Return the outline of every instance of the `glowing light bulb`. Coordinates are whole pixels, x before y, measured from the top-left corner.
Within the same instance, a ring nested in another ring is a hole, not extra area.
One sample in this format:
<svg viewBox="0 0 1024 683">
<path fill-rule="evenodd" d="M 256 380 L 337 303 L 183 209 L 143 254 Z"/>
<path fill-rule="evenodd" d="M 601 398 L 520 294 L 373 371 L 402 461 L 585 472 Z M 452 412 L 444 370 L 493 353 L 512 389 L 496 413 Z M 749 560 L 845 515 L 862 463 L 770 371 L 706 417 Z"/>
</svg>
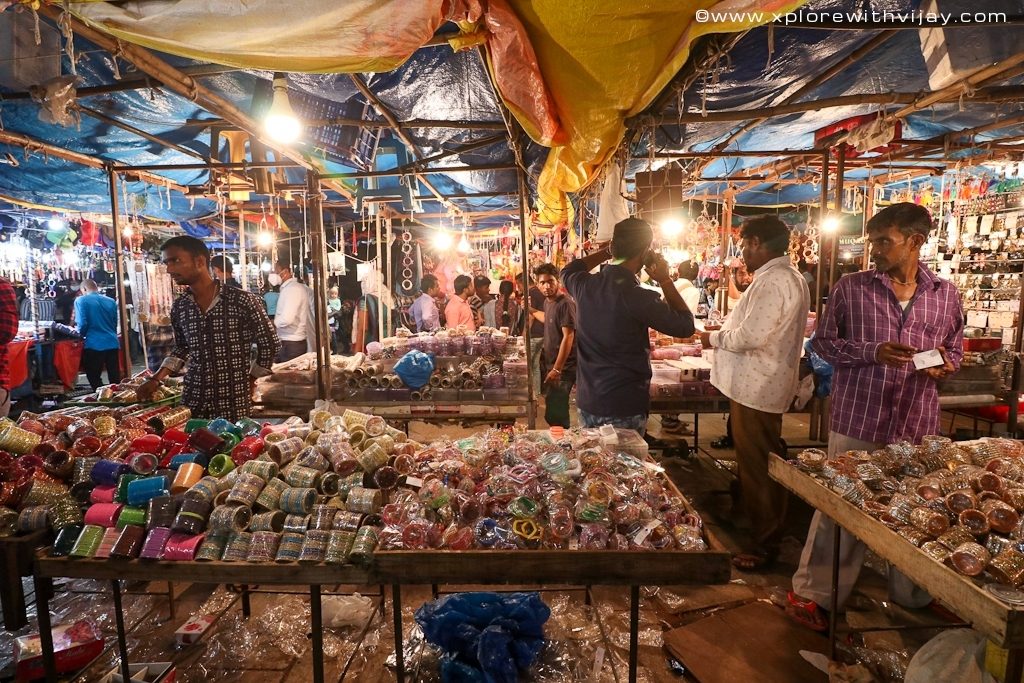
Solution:
<svg viewBox="0 0 1024 683">
<path fill-rule="evenodd" d="M 684 225 L 682 221 L 675 218 L 667 219 L 660 224 L 661 232 L 664 237 L 671 238 L 679 236 L 684 231 Z"/>
<path fill-rule="evenodd" d="M 131 225 L 127 225 L 121 230 L 122 237 L 130 239 L 134 236 L 135 232 Z"/>
<path fill-rule="evenodd" d="M 268 273 L 272 271 L 272 266 L 270 262 L 266 260 L 264 260 L 261 265 L 260 268 L 264 273 Z"/>
<path fill-rule="evenodd" d="M 273 245 L 274 241 L 274 237 L 272 233 L 268 232 L 260 232 L 257 237 L 257 242 L 258 246 L 263 247 L 269 247 Z"/>
<path fill-rule="evenodd" d="M 451 234 L 446 231 L 440 231 L 433 236 L 433 244 L 435 248 L 441 251 L 445 251 L 450 250 L 453 245 L 453 239 Z"/>
<path fill-rule="evenodd" d="M 469 253 L 472 249 L 464 230 L 457 245 L 457 252 L 464 254 Z"/>
<path fill-rule="evenodd" d="M 835 233 L 839 229 L 840 221 L 838 217 L 829 215 L 825 218 L 822 224 L 822 230 L 827 233 Z"/>
<path fill-rule="evenodd" d="M 67 224 L 65 220 L 59 217 L 55 216 L 47 220 L 47 227 L 51 230 L 61 230 L 67 227 Z"/>
<path fill-rule="evenodd" d="M 294 142 L 301 136 L 303 128 L 302 124 L 296 116 L 288 98 L 286 76 L 279 72 L 274 74 L 273 83 L 273 100 L 264 122 L 266 133 L 274 140 L 286 144 Z"/>
<path fill-rule="evenodd" d="M 844 251 L 841 256 L 843 260 L 848 260 L 852 259 L 852 253 L 849 251 Z"/>
</svg>

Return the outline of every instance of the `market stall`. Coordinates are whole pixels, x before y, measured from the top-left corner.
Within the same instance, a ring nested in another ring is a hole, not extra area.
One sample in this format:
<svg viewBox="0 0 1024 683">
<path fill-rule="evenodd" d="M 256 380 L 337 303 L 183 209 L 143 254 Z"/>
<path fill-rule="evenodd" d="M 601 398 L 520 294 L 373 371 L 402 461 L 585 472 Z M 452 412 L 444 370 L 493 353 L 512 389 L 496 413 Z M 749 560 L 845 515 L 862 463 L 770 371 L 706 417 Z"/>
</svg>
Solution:
<svg viewBox="0 0 1024 683">
<path fill-rule="evenodd" d="M 774 456 L 768 467 L 773 478 L 869 547 L 998 646 L 1009 651 L 1004 681 L 1020 682 L 1024 665 L 1024 596 L 1019 589 L 1024 579 L 1024 559 L 1011 539 L 1019 520 L 1018 484 L 1014 474 L 1021 465 L 1020 442 L 997 439 L 955 444 L 942 437 L 926 437 L 923 447 L 895 444 L 873 454 L 851 453 L 827 461 L 822 451 L 805 451 L 790 463 Z M 838 568 L 833 564 L 833 597 L 837 592 Z M 831 619 L 830 630 L 834 653 L 835 619 Z M 834 557 L 838 558 L 840 534 L 836 534 Z M 837 612 L 834 596 L 831 615 Z"/>
</svg>

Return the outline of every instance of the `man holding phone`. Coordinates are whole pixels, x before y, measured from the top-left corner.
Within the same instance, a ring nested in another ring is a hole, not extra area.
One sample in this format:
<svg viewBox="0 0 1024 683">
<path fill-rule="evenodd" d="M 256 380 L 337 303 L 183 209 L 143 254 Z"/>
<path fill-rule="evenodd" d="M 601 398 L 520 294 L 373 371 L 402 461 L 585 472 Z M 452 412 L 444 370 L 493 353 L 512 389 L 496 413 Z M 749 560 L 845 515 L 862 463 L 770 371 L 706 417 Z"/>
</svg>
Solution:
<svg viewBox="0 0 1024 683">
<path fill-rule="evenodd" d="M 918 260 L 933 223 L 926 208 L 907 202 L 891 205 L 870 219 L 866 227 L 875 269 L 843 276 L 833 289 L 811 347 L 834 367 L 828 449 L 830 458 L 854 449 L 871 451 L 902 440 L 918 444 L 923 436 L 939 432 L 940 407 L 936 382 L 958 369 L 963 355 L 964 314 L 955 285 L 940 278 Z M 819 513 L 815 513 L 788 599 L 787 614 L 815 630 L 827 630 L 828 620 L 820 605 L 829 604 L 834 524 Z M 840 545 L 839 606 L 848 598 L 863 563 L 865 546 L 845 533 Z M 929 603 L 930 597 L 897 572 L 890 571 L 890 597 L 905 607 L 919 608 Z M 928 361 L 927 356 L 939 357 L 937 366 Z"/>
</svg>

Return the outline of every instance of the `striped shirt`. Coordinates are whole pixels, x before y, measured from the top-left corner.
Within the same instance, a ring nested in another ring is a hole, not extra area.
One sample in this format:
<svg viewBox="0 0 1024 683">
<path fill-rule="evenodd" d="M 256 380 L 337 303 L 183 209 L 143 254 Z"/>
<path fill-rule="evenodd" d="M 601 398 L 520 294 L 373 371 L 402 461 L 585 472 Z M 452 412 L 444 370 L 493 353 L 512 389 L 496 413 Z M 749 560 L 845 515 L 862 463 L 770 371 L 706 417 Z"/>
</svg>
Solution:
<svg viewBox="0 0 1024 683">
<path fill-rule="evenodd" d="M 812 342 L 812 349 L 834 366 L 831 402 L 830 430 L 843 435 L 868 442 L 889 443 L 905 439 L 918 444 L 922 436 L 938 433 L 940 410 L 936 382 L 926 375 L 915 371 L 912 362 L 900 367 L 885 366 L 876 361 L 877 350 L 885 342 L 901 343 L 922 351 L 944 346 L 949 361 L 958 369 L 963 355 L 964 315 L 956 288 L 920 264 L 917 277 L 918 289 L 904 312 L 893 290 L 889 276 L 876 270 L 864 271 L 842 277 L 830 294 L 827 308 Z"/>
</svg>

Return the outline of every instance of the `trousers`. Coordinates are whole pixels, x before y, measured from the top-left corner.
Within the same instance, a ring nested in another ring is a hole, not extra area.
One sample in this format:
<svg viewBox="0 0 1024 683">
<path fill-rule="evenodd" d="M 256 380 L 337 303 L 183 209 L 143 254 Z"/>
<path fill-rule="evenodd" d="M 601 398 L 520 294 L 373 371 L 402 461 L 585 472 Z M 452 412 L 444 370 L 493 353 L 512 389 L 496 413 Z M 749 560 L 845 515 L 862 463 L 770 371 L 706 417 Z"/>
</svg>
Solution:
<svg viewBox="0 0 1024 683">
<path fill-rule="evenodd" d="M 730 416 L 738 469 L 738 477 L 741 496 L 751 522 L 754 541 L 761 547 L 775 547 L 780 542 L 788 504 L 788 494 L 783 487 L 770 478 L 768 471 L 768 460 L 771 453 L 785 455 L 781 438 L 782 426 L 782 414 L 769 413 L 754 409 L 730 400 Z"/>
<path fill-rule="evenodd" d="M 120 381 L 122 377 L 120 366 L 120 350 L 116 348 L 109 350 L 102 350 L 84 349 L 82 355 L 82 364 L 90 386 L 94 391 L 103 385 L 102 374 L 105 367 L 109 384 L 114 384 Z"/>
<path fill-rule="evenodd" d="M 275 360 L 277 362 L 285 362 L 307 353 L 307 340 L 291 341 L 286 341 L 282 340 L 282 346 Z"/>
<path fill-rule="evenodd" d="M 830 604 L 833 549 L 836 530 L 835 522 L 817 510 L 813 516 L 798 567 L 793 577 L 793 591 L 802 598 L 811 600 L 827 608 Z M 846 603 L 858 578 L 864 561 L 867 546 L 852 535 L 840 529 L 840 542 L 837 604 L 840 608 Z M 931 596 L 911 582 L 906 576 L 895 569 L 890 567 L 888 579 L 889 597 L 899 605 L 910 608 L 920 608 L 928 605 L 932 600 Z M 829 458 L 853 450 L 875 450 L 885 445 L 860 440 L 830 431 L 828 445 Z"/>
</svg>

